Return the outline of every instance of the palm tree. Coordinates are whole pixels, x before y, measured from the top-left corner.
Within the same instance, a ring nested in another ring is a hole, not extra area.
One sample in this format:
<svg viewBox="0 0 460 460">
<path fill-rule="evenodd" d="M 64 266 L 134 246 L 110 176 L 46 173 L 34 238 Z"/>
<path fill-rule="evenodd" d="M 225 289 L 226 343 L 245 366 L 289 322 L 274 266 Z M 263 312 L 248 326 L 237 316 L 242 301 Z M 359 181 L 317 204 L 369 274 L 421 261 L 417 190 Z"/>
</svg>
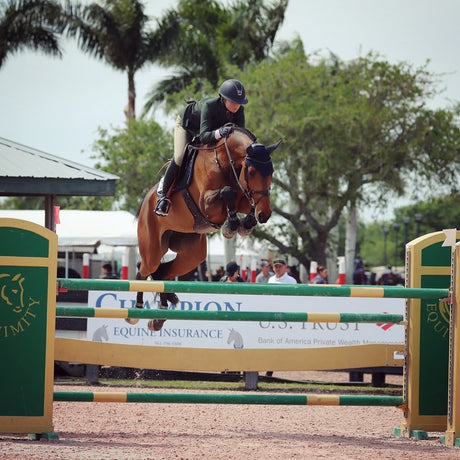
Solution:
<svg viewBox="0 0 460 460">
<path fill-rule="evenodd" d="M 231 64 L 241 70 L 249 63 L 262 61 L 270 52 L 277 32 L 283 21 L 288 0 L 279 0 L 267 7 L 264 0 L 237 0 L 228 7 L 224 7 L 214 0 L 179 0 L 176 10 L 180 28 L 175 43 L 169 43 L 169 56 L 161 60 L 160 64 L 176 68 L 176 73 L 171 77 L 160 82 L 149 92 L 147 101 L 144 107 L 145 114 L 158 104 L 164 102 L 167 97 L 193 84 L 193 91 L 199 93 L 200 89 L 209 85 L 215 88 L 219 81 L 234 75 L 227 75 L 227 65 Z"/>
<path fill-rule="evenodd" d="M 229 62 L 236 65 L 241 69 L 250 62 L 259 62 L 266 58 L 272 48 L 276 34 L 284 19 L 284 15 L 288 4 L 288 0 L 280 0 L 270 6 L 266 6 L 264 0 L 251 0 L 247 1 L 237 1 L 232 8 L 228 9 L 228 19 L 226 28 L 222 32 L 221 42 L 228 45 L 227 53 L 227 58 Z"/>
<path fill-rule="evenodd" d="M 197 91 L 208 82 L 214 87 L 218 84 L 220 71 L 222 64 L 222 57 L 219 52 L 220 48 L 218 41 L 218 32 L 226 20 L 225 10 L 216 0 L 179 0 L 176 10 L 179 28 L 175 40 L 170 43 L 166 53 L 157 64 L 174 69 L 173 75 L 161 81 L 149 92 L 143 111 L 144 115 L 159 104 L 165 101 L 166 97 L 180 92 L 193 83 Z"/>
<path fill-rule="evenodd" d="M 61 57 L 62 55 L 59 45 L 58 34 L 64 26 L 63 22 L 62 9 L 59 2 L 51 0 L 9 0 L 0 4 L 0 67 L 4 64 L 9 55 L 28 49 L 38 50 L 51 55 Z"/>
<path fill-rule="evenodd" d="M 104 0 L 100 3 L 94 3 L 84 6 L 78 3 L 73 4 L 69 2 L 66 9 L 70 21 L 67 29 L 67 35 L 77 37 L 79 45 L 83 51 L 103 60 L 116 69 L 127 73 L 128 81 L 128 103 L 124 113 L 128 119 L 135 118 L 135 100 L 136 96 L 134 79 L 136 71 L 148 63 L 159 59 L 164 50 L 175 36 L 177 29 L 177 16 L 171 11 L 159 22 L 156 30 L 152 31 L 147 26 L 148 18 L 144 13 L 144 4 L 138 0 Z"/>
</svg>

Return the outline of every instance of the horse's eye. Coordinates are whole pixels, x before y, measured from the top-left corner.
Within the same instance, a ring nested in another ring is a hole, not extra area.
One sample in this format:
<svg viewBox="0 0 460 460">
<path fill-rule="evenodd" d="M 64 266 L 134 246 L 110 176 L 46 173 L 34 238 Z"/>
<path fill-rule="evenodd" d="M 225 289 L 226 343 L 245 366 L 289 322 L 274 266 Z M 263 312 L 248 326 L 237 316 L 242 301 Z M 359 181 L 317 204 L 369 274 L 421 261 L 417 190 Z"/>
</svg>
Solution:
<svg viewBox="0 0 460 460">
<path fill-rule="evenodd" d="M 250 177 L 254 177 L 256 174 L 256 172 L 254 168 L 252 167 L 250 167 L 248 172 Z"/>
</svg>

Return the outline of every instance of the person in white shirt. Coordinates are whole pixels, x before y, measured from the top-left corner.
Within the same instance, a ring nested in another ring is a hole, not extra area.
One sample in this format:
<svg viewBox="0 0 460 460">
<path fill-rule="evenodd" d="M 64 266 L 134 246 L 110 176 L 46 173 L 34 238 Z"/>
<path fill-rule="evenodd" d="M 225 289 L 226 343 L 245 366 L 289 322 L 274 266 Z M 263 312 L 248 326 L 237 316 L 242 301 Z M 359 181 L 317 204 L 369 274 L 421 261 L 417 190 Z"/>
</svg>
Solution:
<svg viewBox="0 0 460 460">
<path fill-rule="evenodd" d="M 273 261 L 273 269 L 275 274 L 269 278 L 268 283 L 273 284 L 297 284 L 297 281 L 291 276 L 287 272 L 287 265 L 285 259 L 277 259 Z"/>
</svg>

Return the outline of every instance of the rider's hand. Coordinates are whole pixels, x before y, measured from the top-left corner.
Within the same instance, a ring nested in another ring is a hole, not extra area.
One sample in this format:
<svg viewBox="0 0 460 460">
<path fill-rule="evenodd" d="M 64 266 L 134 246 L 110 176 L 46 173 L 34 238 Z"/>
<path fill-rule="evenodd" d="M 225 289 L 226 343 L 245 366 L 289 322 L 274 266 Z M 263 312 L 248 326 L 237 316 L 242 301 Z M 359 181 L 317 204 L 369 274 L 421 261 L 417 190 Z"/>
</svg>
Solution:
<svg viewBox="0 0 460 460">
<path fill-rule="evenodd" d="M 215 138 L 218 140 L 223 137 L 227 137 L 231 134 L 232 130 L 232 128 L 227 126 L 226 126 L 219 128 L 215 133 Z"/>
</svg>

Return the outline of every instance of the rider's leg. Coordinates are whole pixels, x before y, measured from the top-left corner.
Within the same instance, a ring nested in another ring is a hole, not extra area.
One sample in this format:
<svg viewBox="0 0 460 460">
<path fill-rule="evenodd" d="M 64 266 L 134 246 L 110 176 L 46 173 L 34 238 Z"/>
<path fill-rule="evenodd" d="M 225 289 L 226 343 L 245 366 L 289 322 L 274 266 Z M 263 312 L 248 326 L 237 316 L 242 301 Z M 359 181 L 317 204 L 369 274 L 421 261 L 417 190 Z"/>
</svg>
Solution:
<svg viewBox="0 0 460 460">
<path fill-rule="evenodd" d="M 155 213 L 160 216 L 165 216 L 168 214 L 171 202 L 168 196 L 168 193 L 177 176 L 177 175 L 180 168 L 175 162 L 172 158 L 168 166 L 165 174 L 160 182 L 157 192 L 158 198 L 155 209 Z"/>
<path fill-rule="evenodd" d="M 174 131 L 174 156 L 169 165 L 164 176 L 160 182 L 157 192 L 159 198 L 156 205 L 155 211 L 156 215 L 165 216 L 168 214 L 171 202 L 168 196 L 170 190 L 176 178 L 183 160 L 186 143 L 187 143 L 189 136 L 188 132 L 181 126 L 181 118 L 179 115 L 176 120 Z"/>
</svg>

